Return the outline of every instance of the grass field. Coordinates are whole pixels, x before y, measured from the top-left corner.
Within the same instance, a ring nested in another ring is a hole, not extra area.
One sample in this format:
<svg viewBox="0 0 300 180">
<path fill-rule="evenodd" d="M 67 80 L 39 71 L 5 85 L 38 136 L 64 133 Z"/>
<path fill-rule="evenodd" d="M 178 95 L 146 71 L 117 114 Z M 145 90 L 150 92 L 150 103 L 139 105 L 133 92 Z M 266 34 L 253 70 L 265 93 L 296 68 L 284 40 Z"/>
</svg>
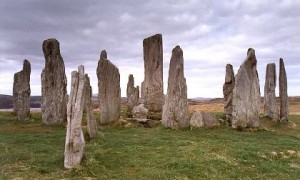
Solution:
<svg viewBox="0 0 300 180">
<path fill-rule="evenodd" d="M 57 126 L 46 126 L 41 124 L 41 114 L 37 112 L 32 113 L 33 117 L 30 122 L 17 122 L 10 112 L 0 112 L 0 179 L 300 179 L 300 115 L 291 116 L 292 123 L 282 125 L 272 122 L 266 118 L 262 118 L 262 128 L 257 131 L 246 131 L 242 132 L 223 127 L 212 129 L 201 129 L 171 130 L 165 129 L 160 126 L 153 128 L 145 128 L 141 126 L 132 126 L 126 127 L 120 124 L 100 128 L 98 138 L 89 141 L 85 130 L 86 143 L 85 150 L 85 157 L 81 167 L 71 170 L 67 170 L 63 168 L 65 135 L 65 128 Z"/>
</svg>

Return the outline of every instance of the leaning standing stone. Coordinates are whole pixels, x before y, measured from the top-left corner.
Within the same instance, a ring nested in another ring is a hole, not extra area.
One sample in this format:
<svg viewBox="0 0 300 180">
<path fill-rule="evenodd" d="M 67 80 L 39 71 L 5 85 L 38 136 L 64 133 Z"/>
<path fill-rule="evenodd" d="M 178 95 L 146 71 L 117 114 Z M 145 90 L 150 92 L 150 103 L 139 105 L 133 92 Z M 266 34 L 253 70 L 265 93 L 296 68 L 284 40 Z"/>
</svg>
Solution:
<svg viewBox="0 0 300 180">
<path fill-rule="evenodd" d="M 188 127 L 189 125 L 188 112 L 187 89 L 186 80 L 184 76 L 184 65 L 183 52 L 180 46 L 176 46 L 172 51 L 172 56 L 170 61 L 169 74 L 167 94 L 163 108 L 162 119 L 162 125 L 169 128 L 174 129 Z"/>
<path fill-rule="evenodd" d="M 71 87 L 71 91 L 67 107 L 67 129 L 65 146 L 64 161 L 64 167 L 69 169 L 80 165 L 84 152 L 84 147 L 85 143 L 83 134 L 82 129 L 82 119 L 84 104 L 84 99 L 85 83 L 84 68 L 82 65 L 78 67 L 78 72 L 74 71 L 72 72 Z"/>
<path fill-rule="evenodd" d="M 127 111 L 129 116 L 132 116 L 132 111 L 133 107 L 138 105 L 139 101 L 139 86 L 135 87 L 134 86 L 134 78 L 132 74 L 130 74 L 128 79 L 127 88 Z"/>
<path fill-rule="evenodd" d="M 95 117 L 93 113 L 93 109 L 92 94 L 92 88 L 90 84 L 90 79 L 88 75 L 89 74 L 85 74 L 85 108 L 86 112 L 87 130 L 90 138 L 94 138 L 97 134 L 97 125 Z"/>
<path fill-rule="evenodd" d="M 276 84 L 276 67 L 275 63 L 269 63 L 271 64 L 267 64 L 266 71 L 265 81 L 264 92 L 264 115 L 275 120 L 278 119 L 278 109 L 276 103 L 276 96 L 275 92 Z"/>
<path fill-rule="evenodd" d="M 227 64 L 226 67 L 226 69 L 225 82 L 223 86 L 224 104 L 224 109 L 225 117 L 228 122 L 231 122 L 232 114 L 232 107 L 233 89 L 235 84 L 235 80 L 233 68 L 231 64 Z"/>
<path fill-rule="evenodd" d="M 157 34 L 155 35 L 147 38 L 143 40 L 144 60 L 144 80 L 142 84 L 142 98 L 146 108 L 151 112 L 161 112 L 164 100 L 163 89 L 163 55 L 162 36 L 161 34 Z"/>
<path fill-rule="evenodd" d="M 284 62 L 282 58 L 280 58 L 280 64 L 279 85 L 280 103 L 280 121 L 282 122 L 286 122 L 288 121 L 289 109 L 288 110 L 289 106 L 287 90 L 287 77 Z"/>
<path fill-rule="evenodd" d="M 240 67 L 235 78 L 235 85 L 233 91 L 233 98 L 232 105 L 233 103 L 232 118 L 232 128 L 244 128 L 248 127 L 252 128 L 255 127 L 259 127 L 259 120 L 260 98 L 260 93 L 259 80 L 256 65 L 257 67 L 257 62 L 254 49 L 250 48 L 249 47 L 246 58 Z"/>
<path fill-rule="evenodd" d="M 65 73 L 65 68 L 63 59 L 60 52 L 59 42 L 55 39 L 48 39 L 43 42 L 43 51 L 45 59 L 45 67 L 42 72 L 41 77 L 42 83 L 41 81 L 42 87 L 42 101 L 41 105 L 42 115 L 42 119 L 43 123 L 48 124 L 59 124 L 65 122 L 67 117 L 67 91 L 66 87 L 67 85 L 67 81 Z"/>
<path fill-rule="evenodd" d="M 31 66 L 29 61 L 25 59 L 23 63 L 23 68 L 24 69 L 19 72 L 15 73 L 14 78 L 13 90 L 13 94 L 14 110 L 17 116 L 19 121 L 28 120 L 30 119 L 30 97 L 31 91 L 30 86 L 30 82 Z"/>
<path fill-rule="evenodd" d="M 105 50 L 104 49 L 101 53 L 99 62 L 98 63 L 97 72 L 98 82 L 100 106 L 101 114 L 100 123 L 102 124 L 111 123 L 119 120 L 120 116 L 121 103 L 121 99 L 120 78 L 119 69 L 107 59 L 107 54 Z"/>
</svg>

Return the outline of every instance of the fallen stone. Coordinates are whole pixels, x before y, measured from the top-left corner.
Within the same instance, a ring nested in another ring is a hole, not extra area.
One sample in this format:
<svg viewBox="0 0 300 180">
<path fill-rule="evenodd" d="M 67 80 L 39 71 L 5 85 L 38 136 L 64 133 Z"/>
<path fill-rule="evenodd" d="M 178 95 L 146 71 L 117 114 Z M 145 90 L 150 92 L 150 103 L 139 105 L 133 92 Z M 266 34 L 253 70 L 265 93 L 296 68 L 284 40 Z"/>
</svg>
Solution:
<svg viewBox="0 0 300 180">
<path fill-rule="evenodd" d="M 198 111 L 194 112 L 190 120 L 190 125 L 191 127 L 200 128 L 209 128 L 216 127 L 220 126 L 220 123 L 217 118 L 216 115 L 208 113 L 201 111 Z"/>
<path fill-rule="evenodd" d="M 144 104 L 139 104 L 141 105 L 135 106 L 133 107 L 132 114 L 133 118 L 140 119 L 147 119 L 148 111 L 149 110 L 144 107 Z"/>
</svg>

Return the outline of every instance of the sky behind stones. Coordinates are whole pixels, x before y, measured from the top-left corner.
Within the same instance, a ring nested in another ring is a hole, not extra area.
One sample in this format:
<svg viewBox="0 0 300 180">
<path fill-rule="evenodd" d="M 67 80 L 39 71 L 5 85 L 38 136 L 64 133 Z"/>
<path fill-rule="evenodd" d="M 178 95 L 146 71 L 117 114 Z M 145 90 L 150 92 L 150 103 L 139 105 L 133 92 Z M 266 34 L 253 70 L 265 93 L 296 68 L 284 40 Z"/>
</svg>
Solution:
<svg viewBox="0 0 300 180">
<path fill-rule="evenodd" d="M 41 95 L 41 84 L 40 75 L 45 63 L 42 51 L 42 41 L 49 38 L 56 38 L 60 43 L 61 54 L 64 59 L 68 81 L 68 91 L 70 86 L 71 71 L 76 70 L 79 65 L 84 65 L 86 73 L 90 76 L 94 95 L 98 92 L 96 70 L 101 50 L 105 49 L 108 54 L 108 58 L 119 68 L 121 76 L 121 88 L 122 96 L 126 96 L 126 87 L 129 73 L 135 76 L 135 84 L 139 86 L 144 77 L 143 48 L 143 39 L 160 32 L 163 36 L 164 62 L 164 93 L 167 89 L 168 70 L 172 50 L 176 45 L 180 45 L 184 53 L 185 67 L 184 71 L 188 87 L 188 97 L 223 97 L 222 88 L 225 76 L 225 67 L 227 63 L 232 63 L 236 74 L 239 67 L 246 57 L 247 50 L 250 46 L 255 49 L 258 62 L 258 70 L 261 88 L 261 95 L 263 95 L 266 67 L 267 63 L 276 63 L 277 78 L 279 74 L 279 57 L 284 58 L 288 81 L 288 96 L 299 96 L 300 82 L 300 0 L 239 0 L 220 1 L 216 0 L 209 1 L 193 0 L 166 0 L 162 1 L 152 0 L 145 1 L 131 0 L 110 0 L 105 1 L 95 0 L 50 0 L 0 0 L 0 94 L 12 94 L 13 77 L 14 73 L 21 70 L 24 59 L 28 59 L 32 65 L 31 86 L 32 95 Z M 276 92 L 277 97 L 279 88 L 277 83 Z"/>
</svg>

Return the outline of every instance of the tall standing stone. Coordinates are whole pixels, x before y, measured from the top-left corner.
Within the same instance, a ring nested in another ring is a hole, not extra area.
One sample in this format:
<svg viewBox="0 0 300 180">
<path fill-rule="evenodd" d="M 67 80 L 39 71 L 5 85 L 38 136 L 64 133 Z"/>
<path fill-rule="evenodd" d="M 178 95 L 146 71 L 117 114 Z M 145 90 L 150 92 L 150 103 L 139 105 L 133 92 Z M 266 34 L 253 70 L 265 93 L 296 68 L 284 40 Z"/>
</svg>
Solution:
<svg viewBox="0 0 300 180">
<path fill-rule="evenodd" d="M 114 122 L 119 120 L 120 116 L 121 103 L 121 99 L 120 78 L 119 69 L 107 59 L 107 54 L 105 50 L 104 49 L 101 53 L 99 62 L 98 63 L 97 71 L 99 94 L 100 105 L 101 115 L 100 123 L 103 124 Z"/>
<path fill-rule="evenodd" d="M 48 124 L 59 124 L 65 122 L 67 118 L 67 98 L 68 100 L 66 85 L 67 87 L 67 81 L 65 73 L 65 68 L 63 59 L 60 52 L 59 42 L 55 39 L 48 39 L 43 42 L 43 51 L 45 59 L 45 67 L 42 72 L 41 77 L 42 83 L 41 81 L 42 87 L 42 101 L 41 105 L 42 115 L 42 119 L 43 123 Z"/>
<path fill-rule="evenodd" d="M 264 92 L 264 115 L 275 120 L 278 119 L 278 109 L 276 103 L 276 96 L 275 92 L 276 84 L 276 67 L 275 63 L 269 63 L 271 64 L 267 64 L 266 71 L 265 81 Z"/>
<path fill-rule="evenodd" d="M 233 91 L 235 83 L 235 80 L 233 67 L 231 64 L 227 64 L 226 67 L 226 69 L 225 82 L 223 86 L 224 104 L 224 110 L 225 116 L 227 121 L 231 122 L 232 116 L 232 107 Z"/>
<path fill-rule="evenodd" d="M 174 129 L 181 128 L 189 126 L 188 111 L 187 90 L 186 80 L 184 76 L 184 63 L 183 52 L 180 46 L 176 46 L 172 51 L 172 56 L 170 62 L 169 72 L 168 85 L 167 93 L 164 104 L 163 108 L 162 119 L 162 125 L 169 128 Z"/>
<path fill-rule="evenodd" d="M 260 98 L 260 93 L 259 80 L 256 65 L 257 67 L 257 62 L 254 49 L 250 48 L 249 47 L 246 58 L 240 67 L 235 78 L 235 85 L 233 91 L 233 98 L 232 102 L 233 106 L 232 115 L 232 128 L 244 128 L 248 127 L 252 128 L 255 127 L 259 127 L 259 120 Z"/>
<path fill-rule="evenodd" d="M 78 67 L 78 72 L 73 70 L 72 74 L 71 85 L 71 90 L 70 95 L 67 106 L 67 128 L 65 145 L 64 160 L 64 167 L 70 169 L 80 165 L 84 152 L 84 148 L 85 142 L 82 130 L 82 117 L 83 113 L 84 103 L 85 93 L 84 95 L 85 87 L 85 83 L 84 68 L 82 65 Z"/>
<path fill-rule="evenodd" d="M 144 70 L 145 68 L 144 75 L 144 80 L 142 84 L 142 98 L 146 108 L 151 112 L 161 112 L 164 100 L 163 89 L 163 55 L 162 36 L 161 34 L 157 34 L 155 35 L 147 38 L 143 40 L 144 62 Z"/>
<path fill-rule="evenodd" d="M 131 116 L 132 112 L 131 112 L 134 106 L 138 105 L 139 101 L 139 86 L 135 87 L 134 86 L 134 78 L 132 74 L 130 74 L 128 78 L 127 89 L 127 111 L 129 116 Z"/>
<path fill-rule="evenodd" d="M 88 75 L 86 73 L 85 76 L 85 105 L 86 115 L 87 127 L 87 131 L 89 135 L 90 138 L 94 138 L 97 134 L 97 125 L 95 117 L 93 113 L 93 109 L 92 94 L 92 88 L 90 84 L 90 79 Z"/>
<path fill-rule="evenodd" d="M 280 121 L 282 122 L 286 122 L 288 121 L 289 109 L 288 95 L 287 90 L 287 77 L 284 62 L 282 58 L 280 58 L 280 62 L 279 77 L 279 85 L 280 103 Z"/>
<path fill-rule="evenodd" d="M 31 66 L 29 61 L 25 59 L 23 63 L 23 70 L 14 74 L 13 92 L 14 112 L 15 112 L 17 116 L 19 121 L 28 120 L 30 119 L 30 97 L 31 91 L 30 86 L 30 82 Z"/>
</svg>

